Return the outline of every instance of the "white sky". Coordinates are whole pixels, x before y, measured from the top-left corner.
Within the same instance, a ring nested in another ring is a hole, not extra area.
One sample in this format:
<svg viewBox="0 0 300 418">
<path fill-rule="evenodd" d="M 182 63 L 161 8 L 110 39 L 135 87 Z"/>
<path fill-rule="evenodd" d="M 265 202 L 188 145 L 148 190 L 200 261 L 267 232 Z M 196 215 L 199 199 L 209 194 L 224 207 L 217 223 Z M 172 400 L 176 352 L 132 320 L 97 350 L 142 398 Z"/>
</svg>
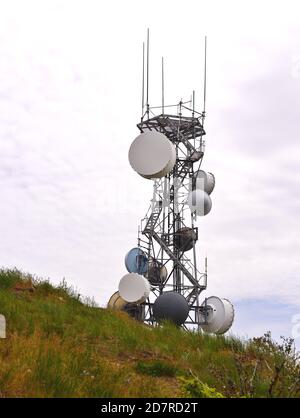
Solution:
<svg viewBox="0 0 300 418">
<path fill-rule="evenodd" d="M 198 222 L 200 237 L 198 244 L 199 262 L 207 253 L 209 260 L 209 284 L 206 295 L 216 294 L 239 302 L 246 299 L 266 299 L 295 306 L 300 311 L 299 212 L 300 208 L 299 185 L 300 176 L 299 159 L 300 52 L 299 35 L 300 6 L 296 2 L 256 1 L 125 1 L 11 1 L 0 1 L 0 182 L 1 194 L 0 217 L 0 264 L 5 267 L 16 267 L 58 282 L 63 278 L 102 305 L 117 288 L 119 280 L 125 272 L 124 254 L 136 244 L 137 225 L 146 212 L 151 196 L 151 183 L 134 174 L 127 160 L 129 146 L 138 133 L 136 125 L 140 118 L 141 90 L 141 50 L 147 27 L 151 29 L 150 86 L 150 105 L 160 103 L 160 59 L 165 56 L 166 102 L 171 103 L 187 97 L 196 89 L 196 102 L 202 111 L 203 53 L 203 37 L 208 35 L 207 145 L 203 168 L 216 174 L 216 188 L 212 195 L 213 208 L 210 214 Z"/>
</svg>

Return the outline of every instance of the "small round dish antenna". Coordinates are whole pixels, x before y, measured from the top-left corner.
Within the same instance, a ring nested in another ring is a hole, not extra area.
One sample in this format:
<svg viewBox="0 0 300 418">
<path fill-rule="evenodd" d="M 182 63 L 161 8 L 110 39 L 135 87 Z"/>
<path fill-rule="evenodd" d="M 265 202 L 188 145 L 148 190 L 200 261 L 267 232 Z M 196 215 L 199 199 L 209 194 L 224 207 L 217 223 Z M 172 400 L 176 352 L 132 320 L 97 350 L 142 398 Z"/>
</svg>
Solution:
<svg viewBox="0 0 300 418">
<path fill-rule="evenodd" d="M 168 275 L 168 272 L 165 266 L 160 262 L 156 260 L 152 259 L 150 259 L 148 270 L 145 276 L 147 278 L 151 285 L 156 286 L 158 286 L 163 283 L 166 279 Z"/>
<path fill-rule="evenodd" d="M 111 296 L 106 307 L 114 310 L 123 311 L 127 313 L 132 317 L 140 321 L 144 319 L 145 310 L 145 306 L 143 305 L 131 303 L 126 302 L 120 295 L 118 291 Z"/>
<path fill-rule="evenodd" d="M 197 237 L 195 231 L 191 228 L 187 227 L 183 227 L 183 228 L 178 229 L 174 237 L 174 243 L 176 247 L 178 250 L 183 252 L 188 251 L 192 249 Z"/>
<path fill-rule="evenodd" d="M 150 293 L 150 285 L 147 279 L 140 275 L 136 273 L 128 273 L 122 277 L 119 283 L 119 293 L 122 298 L 127 302 L 132 303 L 141 303 L 145 301 L 148 297 Z"/>
<path fill-rule="evenodd" d="M 155 319 L 159 322 L 166 320 L 171 321 L 177 325 L 182 325 L 186 320 L 188 316 L 189 311 L 189 307 L 186 299 L 181 294 L 172 291 L 163 293 L 156 299 L 153 305 L 153 312 Z"/>
<path fill-rule="evenodd" d="M 122 310 L 127 303 L 120 295 L 118 291 L 114 293 L 110 298 L 107 305 L 107 308 L 119 310 Z"/>
<path fill-rule="evenodd" d="M 198 189 L 203 190 L 208 194 L 210 195 L 214 189 L 215 185 L 215 177 L 212 173 L 208 172 L 206 172 L 203 170 L 199 170 L 193 174 L 193 189 Z"/>
<path fill-rule="evenodd" d="M 125 264 L 126 268 L 129 273 L 137 273 L 142 275 L 146 273 L 148 269 L 148 261 L 147 257 L 143 251 L 139 248 L 133 248 L 126 254 L 125 259 Z"/>
<path fill-rule="evenodd" d="M 204 191 L 199 189 L 195 189 L 189 193 L 188 200 L 188 204 L 191 211 L 192 212 L 196 212 L 196 215 L 200 216 L 204 216 L 208 214 L 210 211 L 212 206 L 212 202 L 210 196 Z"/>
<path fill-rule="evenodd" d="M 233 306 L 230 301 L 215 296 L 211 296 L 203 302 L 202 307 L 207 307 L 207 324 L 200 325 L 204 332 L 208 333 L 223 334 L 228 331 L 232 324 L 234 319 L 234 310 Z"/>
</svg>

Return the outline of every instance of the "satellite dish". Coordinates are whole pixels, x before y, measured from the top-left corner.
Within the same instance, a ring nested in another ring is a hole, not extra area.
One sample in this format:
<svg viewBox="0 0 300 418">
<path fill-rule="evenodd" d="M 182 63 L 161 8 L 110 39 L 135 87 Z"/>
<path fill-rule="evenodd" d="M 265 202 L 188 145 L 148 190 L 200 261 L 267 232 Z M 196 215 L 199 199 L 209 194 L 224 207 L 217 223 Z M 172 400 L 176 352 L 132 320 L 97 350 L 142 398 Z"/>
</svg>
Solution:
<svg viewBox="0 0 300 418">
<path fill-rule="evenodd" d="M 142 275 L 146 273 L 148 269 L 148 261 L 147 257 L 143 251 L 139 248 L 133 248 L 126 254 L 125 259 L 125 264 L 126 268 L 129 273 L 135 273 L 142 274 Z"/>
<path fill-rule="evenodd" d="M 177 249 L 184 252 L 187 251 L 191 250 L 193 248 L 193 244 L 197 237 L 194 229 L 188 227 L 184 227 L 179 229 L 178 229 L 174 237 L 174 243 Z"/>
<path fill-rule="evenodd" d="M 176 151 L 174 146 L 168 138 L 163 134 L 155 131 L 149 131 L 141 134 L 134 140 L 129 149 L 129 160 L 130 164 L 135 171 L 142 176 L 148 179 L 155 178 L 160 178 L 165 176 L 172 170 L 176 160 Z"/>
<path fill-rule="evenodd" d="M 146 276 L 151 285 L 156 286 L 158 286 L 165 281 L 168 275 L 168 272 L 166 267 L 160 262 L 156 260 L 152 259 L 149 263 L 149 267 Z"/>
<path fill-rule="evenodd" d="M 202 170 L 199 170 L 193 174 L 193 189 L 197 189 L 204 190 L 206 193 L 211 194 L 214 189 L 215 185 L 215 178 L 213 174 L 209 172 L 206 172 Z"/>
<path fill-rule="evenodd" d="M 106 307 L 112 309 L 121 310 L 123 309 L 127 302 L 121 297 L 118 291 L 111 296 Z"/>
<path fill-rule="evenodd" d="M 196 212 L 196 214 L 200 216 L 204 216 L 208 214 L 210 211 L 212 206 L 212 202 L 210 197 L 205 191 L 197 189 L 195 189 L 189 193 L 188 200 L 188 204 L 191 211 L 192 212 Z"/>
<path fill-rule="evenodd" d="M 218 332 L 219 334 L 223 334 L 227 332 L 229 330 L 233 323 L 234 319 L 234 308 L 230 301 L 228 299 L 224 299 L 224 297 L 222 300 L 224 304 L 225 312 L 225 318 L 224 322 L 222 326 L 219 330 Z"/>
<path fill-rule="evenodd" d="M 232 304 L 227 299 L 221 298 L 214 296 L 212 296 L 206 299 L 206 303 L 205 302 L 201 303 L 203 308 L 207 304 L 208 309 L 207 324 L 200 325 L 204 332 L 210 333 L 222 334 L 228 331 L 232 325 L 234 318 L 234 309 Z"/>
<path fill-rule="evenodd" d="M 111 296 L 111 297 L 108 302 L 107 307 L 108 308 L 116 310 L 123 311 L 129 314 L 129 315 L 137 320 L 143 320 L 144 318 L 145 309 L 144 305 L 129 303 L 126 302 L 120 295 L 118 291 Z"/>
<path fill-rule="evenodd" d="M 119 293 L 122 298 L 127 302 L 132 303 L 141 303 L 145 301 L 148 297 L 150 293 L 150 285 L 147 279 L 140 275 L 136 273 L 128 273 L 120 279 L 119 288 Z"/>
<path fill-rule="evenodd" d="M 165 292 L 160 295 L 155 301 L 153 305 L 153 315 L 157 322 L 160 322 L 164 320 L 168 320 L 171 321 L 177 325 L 182 325 L 188 317 L 189 309 L 188 303 L 186 299 L 180 294 L 176 292 Z"/>
</svg>

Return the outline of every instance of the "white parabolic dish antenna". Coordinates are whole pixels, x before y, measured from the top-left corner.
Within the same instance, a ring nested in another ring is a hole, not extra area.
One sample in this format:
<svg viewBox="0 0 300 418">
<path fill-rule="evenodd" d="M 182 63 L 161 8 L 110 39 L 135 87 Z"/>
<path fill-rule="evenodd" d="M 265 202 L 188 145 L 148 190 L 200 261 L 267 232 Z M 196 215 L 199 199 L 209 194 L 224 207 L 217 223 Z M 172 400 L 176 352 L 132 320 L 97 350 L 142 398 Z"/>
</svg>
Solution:
<svg viewBox="0 0 300 418">
<path fill-rule="evenodd" d="M 188 200 L 188 204 L 191 211 L 192 212 L 196 212 L 196 214 L 200 216 L 204 216 L 208 214 L 210 211 L 212 206 L 212 202 L 210 196 L 204 191 L 199 189 L 195 189 L 189 193 Z"/>
<path fill-rule="evenodd" d="M 206 305 L 210 308 L 208 313 L 207 324 L 201 325 L 204 332 L 211 333 L 222 334 L 228 331 L 232 324 L 234 319 L 234 309 L 232 303 L 226 299 L 214 296 L 210 297 L 206 299 Z M 205 302 L 203 302 L 202 306 L 205 306 Z"/>
<path fill-rule="evenodd" d="M 136 273 L 128 273 L 120 279 L 119 288 L 119 293 L 122 298 L 127 302 L 132 303 L 141 303 L 145 301 L 148 297 L 150 293 L 150 285 L 147 279 L 140 275 Z"/>
<path fill-rule="evenodd" d="M 141 134 L 134 140 L 130 147 L 128 156 L 130 164 L 135 171 L 142 176 L 149 179 L 154 178 L 160 178 L 166 176 L 173 168 L 176 161 L 176 151 L 174 146 L 168 138 L 164 134 L 157 132 L 152 132 L 148 131 Z"/>
<path fill-rule="evenodd" d="M 195 185 L 196 189 L 200 189 L 203 190 L 210 195 L 214 189 L 215 185 L 215 178 L 213 174 L 209 172 L 206 172 L 202 170 L 198 170 L 198 171 L 194 173 Z"/>
</svg>

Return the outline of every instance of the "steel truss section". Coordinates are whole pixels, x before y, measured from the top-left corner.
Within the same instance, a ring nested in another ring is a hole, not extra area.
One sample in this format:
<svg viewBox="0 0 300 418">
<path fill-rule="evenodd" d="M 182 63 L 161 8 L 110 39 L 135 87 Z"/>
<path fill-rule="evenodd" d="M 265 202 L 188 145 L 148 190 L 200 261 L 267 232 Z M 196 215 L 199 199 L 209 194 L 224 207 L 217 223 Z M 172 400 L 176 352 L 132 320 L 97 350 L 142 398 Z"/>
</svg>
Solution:
<svg viewBox="0 0 300 418">
<path fill-rule="evenodd" d="M 164 134 L 174 144 L 176 151 L 176 162 L 172 172 L 162 179 L 154 180 L 153 191 L 153 196 L 150 207 L 139 228 L 138 245 L 147 255 L 149 263 L 157 264 L 166 267 L 168 274 L 162 281 L 152 284 L 150 296 L 144 304 L 145 309 L 144 322 L 155 326 L 155 319 L 153 315 L 153 303 L 160 294 L 167 291 L 174 291 L 183 295 L 186 299 L 190 309 L 188 317 L 183 328 L 200 328 L 201 324 L 206 323 L 207 313 L 206 306 L 199 306 L 199 296 L 207 286 L 207 271 L 201 273 L 197 268 L 197 260 L 195 246 L 198 239 L 198 229 L 194 225 L 197 216 L 191 213 L 187 205 L 188 194 L 192 187 L 192 180 L 195 172 L 200 168 L 204 154 L 205 146 L 204 138 L 205 132 L 203 127 L 204 113 L 200 114 L 184 106 L 182 102 L 178 102 L 178 115 L 162 114 L 149 118 L 149 111 L 142 117 L 141 121 L 137 126 L 141 133 L 149 131 L 157 131 Z M 176 244 L 176 238 L 180 229 L 189 227 L 193 232 L 192 247 L 188 253 L 180 250 Z"/>
</svg>

